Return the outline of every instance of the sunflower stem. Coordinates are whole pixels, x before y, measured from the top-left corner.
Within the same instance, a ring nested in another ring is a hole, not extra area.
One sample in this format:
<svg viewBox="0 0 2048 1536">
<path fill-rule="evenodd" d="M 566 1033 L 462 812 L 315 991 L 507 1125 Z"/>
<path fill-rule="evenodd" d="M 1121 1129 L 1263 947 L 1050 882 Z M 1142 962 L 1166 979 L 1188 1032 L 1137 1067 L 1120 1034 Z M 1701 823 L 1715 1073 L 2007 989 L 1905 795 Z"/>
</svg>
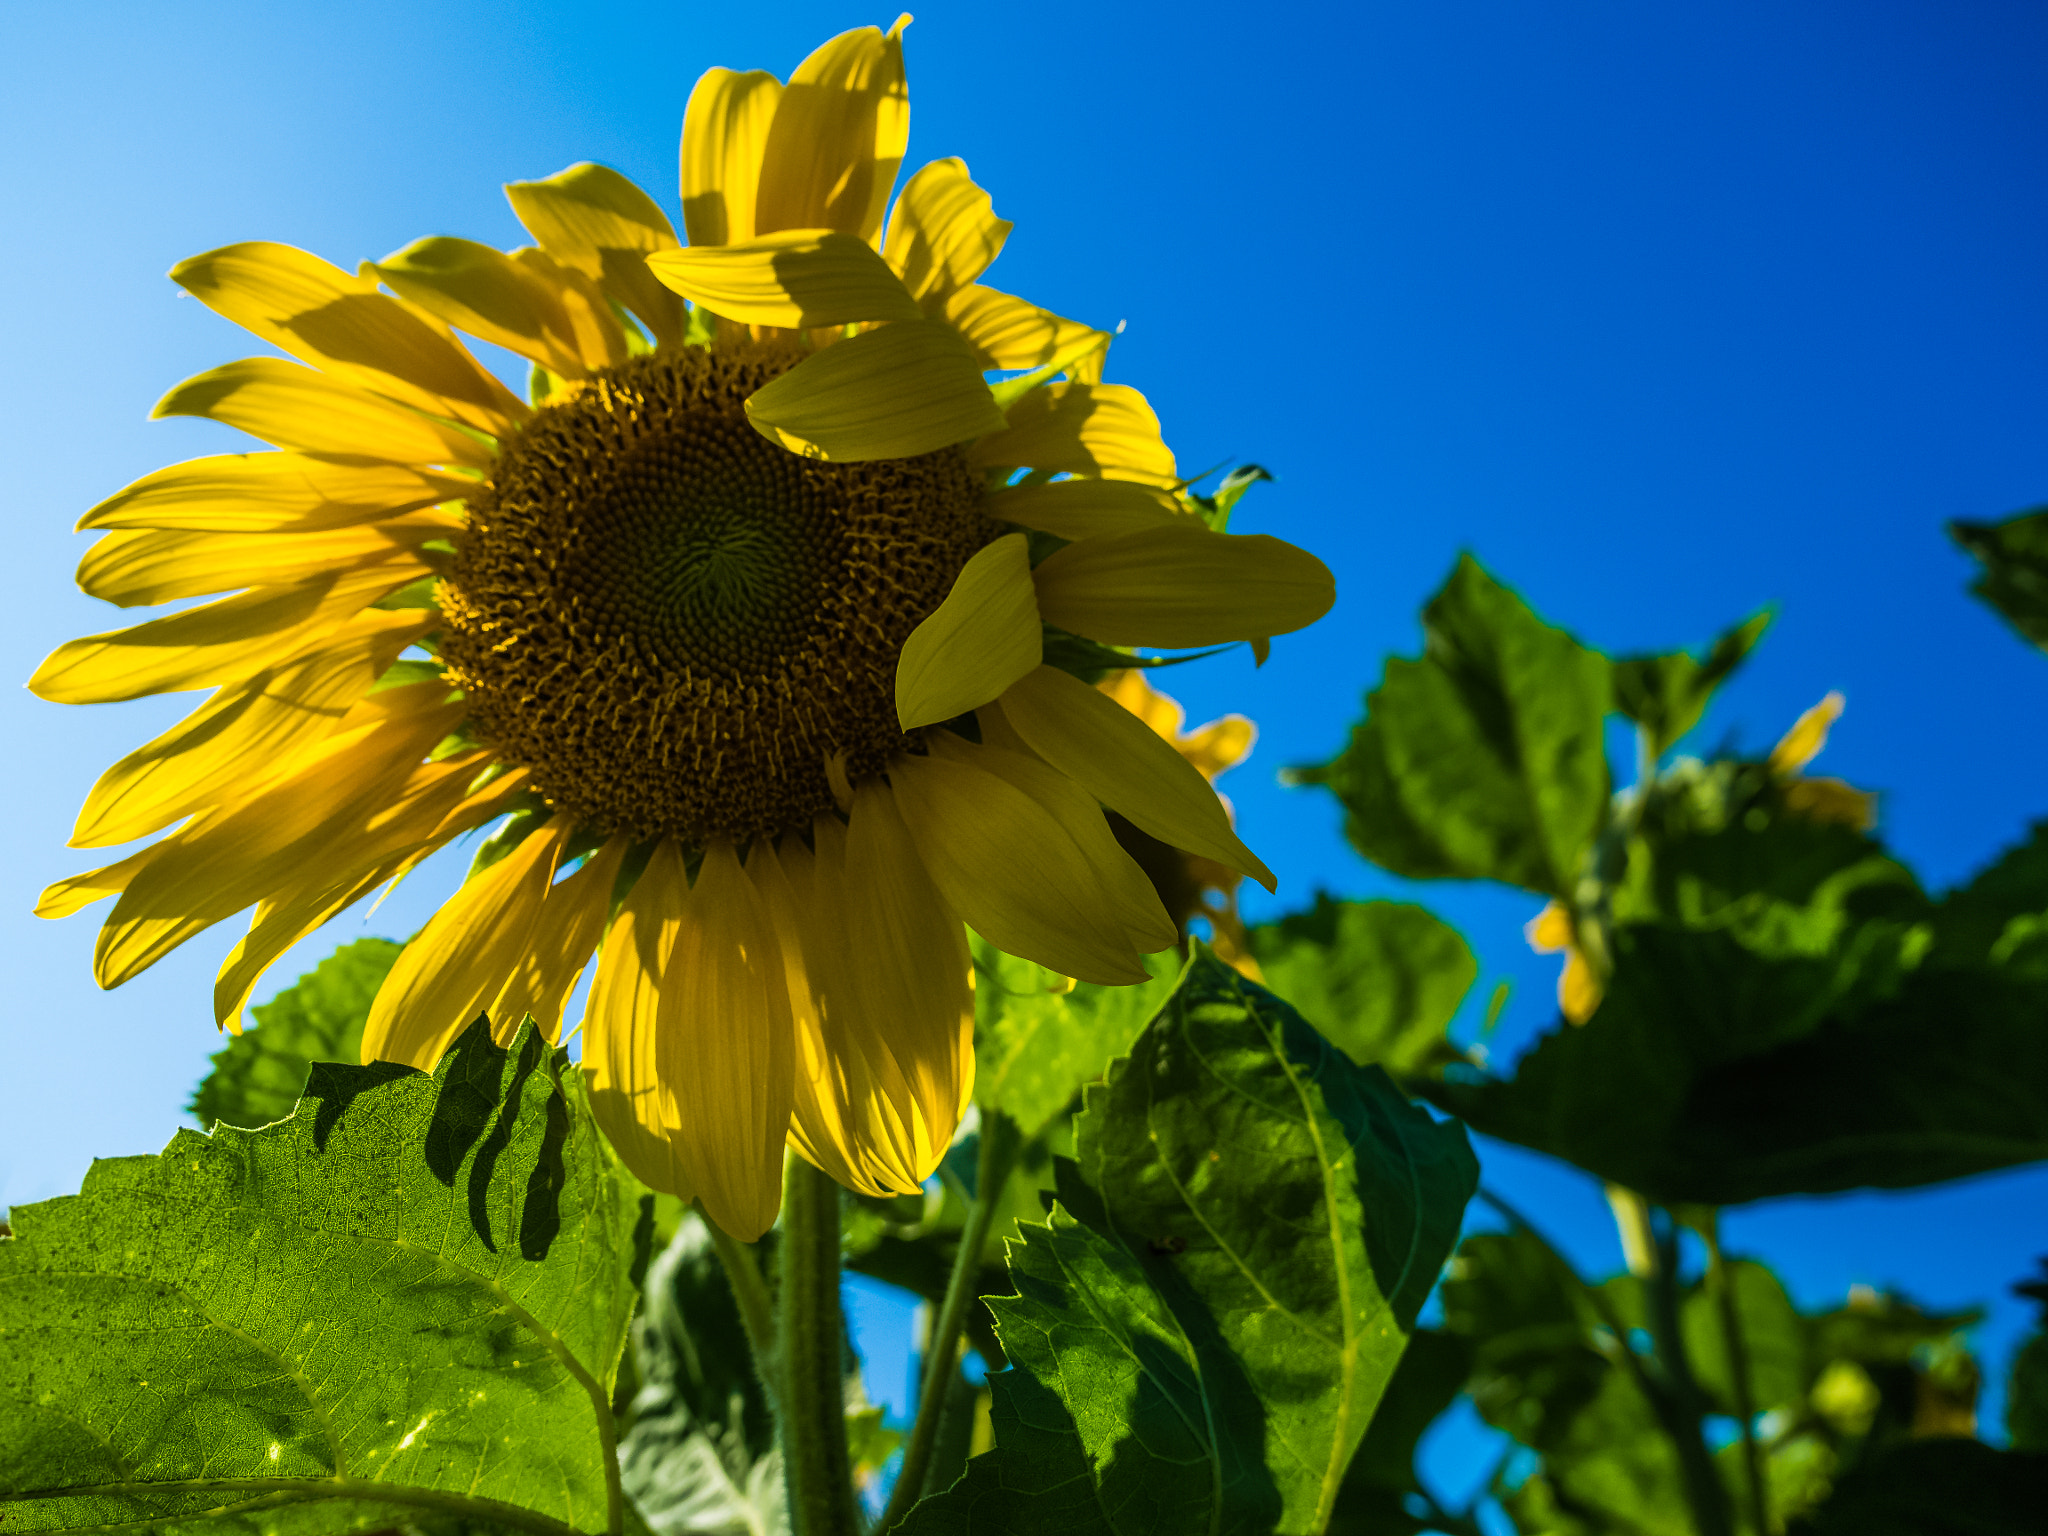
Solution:
<svg viewBox="0 0 2048 1536">
<path fill-rule="evenodd" d="M 845 1342 L 840 1300 L 841 1258 L 840 1190 L 836 1182 L 805 1160 L 791 1155 L 786 1168 L 782 1242 L 778 1265 L 776 1366 L 780 1384 L 776 1404 L 793 1536 L 860 1536 L 845 1429 Z"/>
<path fill-rule="evenodd" d="M 777 1370 L 774 1362 L 778 1345 L 774 1304 L 751 1245 L 743 1244 L 728 1234 L 706 1213 L 702 1219 L 736 1302 L 747 1338 L 764 1384 L 772 1394 L 776 1389 Z"/>
<path fill-rule="evenodd" d="M 882 1536 L 893 1529 L 923 1495 L 951 1383 L 958 1370 L 959 1344 L 971 1306 L 978 1304 L 974 1292 L 990 1228 L 1023 1140 L 1014 1122 L 1000 1112 L 984 1111 L 981 1123 L 975 1190 L 940 1311 L 931 1328 L 923 1353 L 918 1409 L 890 1499 L 875 1529 Z"/>
</svg>

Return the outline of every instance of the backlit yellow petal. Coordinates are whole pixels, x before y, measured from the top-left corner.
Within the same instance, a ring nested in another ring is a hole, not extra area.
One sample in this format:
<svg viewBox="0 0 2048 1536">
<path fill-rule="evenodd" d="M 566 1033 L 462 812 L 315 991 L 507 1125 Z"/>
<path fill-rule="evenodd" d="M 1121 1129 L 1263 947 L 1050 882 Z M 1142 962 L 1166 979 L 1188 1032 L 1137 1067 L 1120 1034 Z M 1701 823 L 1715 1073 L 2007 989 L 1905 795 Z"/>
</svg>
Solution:
<svg viewBox="0 0 2048 1536">
<path fill-rule="evenodd" d="M 943 315 L 947 301 L 961 288 L 973 282 L 998 256 L 1013 224 L 994 215 L 990 195 L 973 182 L 963 160 L 951 157 L 927 164 L 908 180 L 891 213 L 884 252 L 912 295 L 931 313 Z"/>
<path fill-rule="evenodd" d="M 97 901 L 122 893 L 135 876 L 159 851 L 153 845 L 110 865 L 54 882 L 42 892 L 34 909 L 35 916 L 51 919 L 66 917 Z"/>
<path fill-rule="evenodd" d="M 777 104 L 763 151 L 755 214 L 757 233 L 804 228 L 832 228 L 878 246 L 886 206 L 907 144 L 909 105 L 899 36 L 908 16 L 899 19 L 886 36 L 871 26 L 843 33 L 810 54 L 792 75 Z"/>
<path fill-rule="evenodd" d="M 284 448 L 323 453 L 365 456 L 403 464 L 464 464 L 487 469 L 493 456 L 488 444 L 320 372 L 280 359 L 252 358 L 220 366 L 177 385 L 153 408 L 152 417 L 196 416 L 219 421 Z"/>
<path fill-rule="evenodd" d="M 334 631 L 377 600 L 421 575 L 425 567 L 406 559 L 393 564 L 351 570 L 288 587 L 264 587 L 185 610 L 127 629 L 76 639 L 56 649 L 27 685 L 41 698 L 60 703 L 105 702 L 234 682 Z"/>
<path fill-rule="evenodd" d="M 545 180 L 509 183 L 505 192 L 521 222 L 544 252 L 597 284 L 646 323 L 658 345 L 680 344 L 685 318 L 680 300 L 654 280 L 646 265 L 647 256 L 678 244 L 671 225 L 652 198 L 617 171 L 583 162 Z"/>
<path fill-rule="evenodd" d="M 335 843 L 350 844 L 393 812 L 391 790 L 463 716 L 462 701 L 446 702 L 446 685 L 427 683 L 392 689 L 360 702 L 353 716 L 364 722 L 328 738 L 306 763 L 256 800 L 229 807 L 165 838 L 153 860 L 132 879 L 100 934 L 94 969 L 101 986 L 111 988 L 137 974 L 197 932 L 264 899 L 317 867 Z"/>
<path fill-rule="evenodd" d="M 559 1041 L 563 1011 L 569 996 L 597 946 L 609 917 L 613 887 L 629 843 L 614 837 L 572 874 L 552 884 L 523 953 L 516 958 L 513 972 L 489 1010 L 495 1038 L 507 1045 L 528 1014 L 550 1043 Z"/>
<path fill-rule="evenodd" d="M 326 458 L 300 453 L 260 452 L 209 457 L 174 465 L 147 475 L 90 509 L 76 525 L 79 530 L 154 528 L 225 532 L 309 532 L 384 519 L 471 494 L 478 484 L 474 479 L 430 469 L 389 464 L 366 459 Z"/>
<path fill-rule="evenodd" d="M 660 979 L 657 1069 L 675 1097 L 677 1151 L 708 1216 L 732 1236 L 751 1243 L 772 1224 L 780 1207 L 782 1156 L 792 1113 L 795 1042 L 784 962 L 767 907 L 728 842 L 708 846 L 684 910 L 670 967 Z"/>
<path fill-rule="evenodd" d="M 567 378 L 581 378 L 586 371 L 576 345 L 574 330 L 558 289 L 547 282 L 537 270 L 488 245 L 449 237 L 428 237 L 410 244 L 371 268 L 393 289 L 450 324 L 485 341 L 506 348 Z"/>
<path fill-rule="evenodd" d="M 390 1060 L 431 1072 L 446 1050 L 496 999 L 526 953 L 570 829 L 553 823 L 529 835 L 502 859 L 472 878 L 442 904 L 422 930 L 406 945 L 373 1001 L 362 1039 L 362 1061 Z"/>
<path fill-rule="evenodd" d="M 715 314 L 738 323 L 796 329 L 835 327 L 853 323 L 920 318 L 920 308 L 886 261 L 869 245 L 853 236 L 823 228 L 786 230 L 741 242 L 670 250 L 649 258 L 648 267 L 664 285 Z"/>
<path fill-rule="evenodd" d="M 1135 481 L 1080 478 L 1022 486 L 998 491 L 987 499 L 989 516 L 1071 540 L 1135 531 L 1142 528 L 1185 525 L 1192 520 L 1166 492 Z"/>
<path fill-rule="evenodd" d="M 606 1136 L 635 1176 L 650 1187 L 690 1201 L 695 1194 L 673 1141 L 677 1123 L 673 1092 L 660 1076 L 658 1060 L 659 1002 L 663 977 L 669 972 L 689 892 L 682 854 L 670 838 L 659 841 L 605 937 L 582 1028 L 583 1058 L 592 1110 Z"/>
<path fill-rule="evenodd" d="M 180 530 L 119 530 L 106 535 L 80 560 L 77 583 L 87 594 L 121 606 L 143 606 L 255 586 L 291 585 L 328 573 L 415 557 L 426 542 L 447 539 L 463 526 L 460 516 L 429 509 L 380 522 L 305 533 L 223 533 Z"/>
<path fill-rule="evenodd" d="M 329 734 L 385 668 L 436 621 L 429 612 L 371 610 L 306 649 L 223 689 L 185 720 L 114 764 L 100 778 L 80 811 L 70 844 L 79 847 L 115 844 L 143 836 L 208 806 L 246 797 L 292 767 L 296 754 Z"/>
<path fill-rule="evenodd" d="M 1292 632 L 1320 618 L 1335 600 L 1334 578 L 1324 563 L 1297 547 L 1266 535 L 1224 535 L 1191 522 L 1185 524 L 1080 541 L 1053 553 L 1033 571 L 1045 622 L 1105 643 L 1176 648 L 1210 645 Z"/>
<path fill-rule="evenodd" d="M 944 899 L 970 926 L 1000 948 L 1082 980 L 1113 984 L 1143 982 L 1147 976 L 1127 938 L 1115 904 L 1106 894 L 1089 859 L 1057 815 L 1003 777 L 980 765 L 936 754 L 926 757 L 906 756 L 890 764 L 894 798 L 925 867 Z"/>
<path fill-rule="evenodd" d="M 1224 808 L 1204 776 L 1143 722 L 1101 692 L 1060 670 L 1042 665 L 1014 685 L 1001 699 L 999 709 L 1034 753 L 1145 832 L 1175 847 L 1210 858 L 1275 889 L 1273 873 L 1236 837 Z"/>
<path fill-rule="evenodd" d="M 397 299 L 377 291 L 375 280 L 352 275 L 300 249 L 272 242 L 247 242 L 208 252 L 177 264 L 169 276 L 202 302 L 287 353 L 330 374 L 434 415 L 449 416 L 498 437 L 528 414 L 528 408 L 458 344 Z"/>
<path fill-rule="evenodd" d="M 1161 438 L 1157 418 L 1141 394 L 1125 385 L 1053 384 L 1024 396 L 1008 412 L 1006 429 L 979 442 L 969 451 L 970 462 L 984 468 L 1028 468 L 1142 481 L 1167 487 L 1178 483 L 1174 457 Z"/>
<path fill-rule="evenodd" d="M 1568 909 L 1560 902 L 1553 900 L 1546 905 L 1539 914 L 1524 926 L 1525 939 L 1533 951 L 1540 954 L 1561 952 L 1570 947 L 1573 940 L 1573 927 Z"/>
<path fill-rule="evenodd" d="M 1241 762 L 1249 755 L 1256 738 L 1256 726 L 1243 715 L 1229 715 L 1207 724 L 1175 742 L 1179 754 L 1207 778 L 1212 779 Z"/>
<path fill-rule="evenodd" d="M 760 389 L 745 403 L 749 419 L 762 434 L 799 454 L 841 462 L 913 457 L 993 431 L 1003 419 L 973 359 L 951 328 L 933 321 L 904 321 L 884 325 L 818 351 Z"/>
<path fill-rule="evenodd" d="M 755 232 L 755 208 L 762 158 L 769 130 L 782 90 L 781 82 L 764 70 L 742 73 L 715 67 L 699 78 L 687 105 L 680 151 L 680 186 L 687 238 L 693 247 L 713 246 L 751 239 Z"/>
<path fill-rule="evenodd" d="M 1042 633 L 1028 559 L 1027 539 L 1019 533 L 997 539 L 976 553 L 961 571 L 945 600 L 907 638 L 898 659 L 895 693 L 899 721 L 905 730 L 950 719 L 993 699 L 1041 663 Z"/>
<path fill-rule="evenodd" d="M 1831 727 L 1844 711 L 1845 698 L 1839 691 L 1831 691 L 1817 704 L 1802 714 L 1794 725 L 1774 747 L 1769 758 L 1769 767 L 1779 775 L 1795 774 L 1809 764 L 1824 747 Z"/>
<path fill-rule="evenodd" d="M 1092 337 L 1106 350 L 1111 335 L 1057 315 L 1016 296 L 978 283 L 957 289 L 943 303 L 942 316 L 962 334 L 986 369 L 1032 369 L 1054 361 Z M 1100 350 L 1092 354 L 1093 371 L 1085 382 L 1099 384 Z M 1083 373 L 1077 364 L 1077 379 Z"/>
</svg>

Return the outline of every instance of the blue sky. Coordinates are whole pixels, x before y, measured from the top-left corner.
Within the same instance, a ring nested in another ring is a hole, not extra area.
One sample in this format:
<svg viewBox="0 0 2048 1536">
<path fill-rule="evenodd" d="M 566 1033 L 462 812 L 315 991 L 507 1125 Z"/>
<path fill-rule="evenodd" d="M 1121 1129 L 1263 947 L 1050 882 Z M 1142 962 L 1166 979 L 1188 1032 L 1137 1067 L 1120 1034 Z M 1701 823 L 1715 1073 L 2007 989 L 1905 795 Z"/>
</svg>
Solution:
<svg viewBox="0 0 2048 1536">
<path fill-rule="evenodd" d="M 1821 767 L 1884 792 L 1884 832 L 1932 885 L 1964 878 L 2048 809 L 2048 665 L 1963 594 L 1968 572 L 1941 525 L 2048 501 L 2047 103 L 2048 10 L 1970 1 L 1688 5 L 1449 3 L 1425 5 L 928 5 L 908 32 L 914 162 L 959 153 L 1018 228 L 990 280 L 1097 325 L 1128 321 L 1110 370 L 1151 397 L 1186 470 L 1251 459 L 1273 470 L 1235 525 L 1303 542 L 1338 571 L 1339 607 L 1311 634 L 1282 640 L 1263 673 L 1232 655 L 1171 674 L 1195 720 L 1238 708 L 1262 723 L 1258 754 L 1226 782 L 1246 833 L 1284 878 L 1277 906 L 1402 889 L 1344 848 L 1329 800 L 1277 786 L 1276 769 L 1335 751 L 1387 654 L 1416 648 L 1416 608 L 1468 548 L 1555 621 L 1609 651 L 1691 645 L 1766 603 L 1781 620 L 1695 740 L 1764 745 L 1831 687 L 1850 702 Z M 892 15 L 821 6 L 484 3 L 112 4 L 9 8 L 0 53 L 0 154 L 9 195 L 7 366 L 0 373 L 13 598 L 0 608 L 0 655 L 20 678 L 57 642 L 118 621 L 70 586 L 78 512 L 149 468 L 238 444 L 211 423 L 144 420 L 169 384 L 256 348 L 162 277 L 182 256 L 242 238 L 284 239 L 348 266 L 433 232 L 516 243 L 499 185 L 592 158 L 624 169 L 673 208 L 676 135 L 691 82 L 711 64 L 787 70 L 826 35 Z M 74 1189 L 90 1157 L 159 1148 L 215 1042 L 206 999 L 229 933 L 205 936 L 116 994 L 91 986 L 92 916 L 44 925 L 27 914 L 37 888 L 87 863 L 61 844 L 96 772 L 186 709 L 187 699 L 73 710 L 4 695 L 8 799 L 0 936 L 11 1003 L 0 1205 Z M 1913 1194 L 1788 1203 L 1730 1217 L 1731 1240 L 1772 1257 L 1806 1302 L 1835 1300 L 1852 1280 L 1901 1285 L 1935 1303 L 1994 1302 L 1986 1343 L 2000 1356 L 2025 1314 L 2006 1294 L 2048 1232 L 2048 1169 Z M 1550 967 L 1520 946 L 1528 897 L 1433 886 L 1414 894 L 1465 928 L 1491 981 L 1516 985 L 1497 1047 L 1511 1054 L 1549 1022 Z M 1488 1179 L 1541 1208 L 1591 1268 L 1619 1263 L 1597 1188 L 1532 1157 L 1488 1149 Z M 430 868 L 367 922 L 347 917 L 302 959 L 361 932 L 409 933 L 453 878 Z"/>
</svg>

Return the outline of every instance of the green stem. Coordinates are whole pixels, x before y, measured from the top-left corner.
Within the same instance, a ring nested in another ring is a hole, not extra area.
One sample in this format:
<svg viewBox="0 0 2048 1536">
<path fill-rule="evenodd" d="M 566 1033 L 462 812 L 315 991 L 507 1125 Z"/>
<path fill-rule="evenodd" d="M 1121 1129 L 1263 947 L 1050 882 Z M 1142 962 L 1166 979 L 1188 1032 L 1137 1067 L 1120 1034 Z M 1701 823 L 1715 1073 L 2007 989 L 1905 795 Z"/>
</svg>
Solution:
<svg viewBox="0 0 2048 1536">
<path fill-rule="evenodd" d="M 775 1395 L 793 1536 L 860 1536 L 845 1431 L 844 1332 L 840 1303 L 840 1191 L 835 1181 L 803 1159 L 792 1155 L 787 1164 L 776 1310 L 779 1324 L 775 1354 L 780 1389 Z"/>
<path fill-rule="evenodd" d="M 773 1302 L 752 1248 L 728 1235 L 706 1214 L 703 1221 L 733 1293 L 747 1338 L 765 1386 L 773 1393 L 775 1386 L 776 1319 Z"/>
<path fill-rule="evenodd" d="M 971 1306 L 978 1304 L 974 1294 L 983 1252 L 997 1208 L 1022 1140 L 1014 1123 L 1000 1113 L 989 1111 L 983 1113 L 974 1193 L 941 1308 L 929 1332 L 923 1355 L 918 1409 L 889 1502 L 875 1529 L 879 1534 L 891 1531 L 922 1496 L 951 1381 L 958 1369 L 958 1347 Z"/>
<path fill-rule="evenodd" d="M 1733 1397 L 1738 1419 L 1751 1521 L 1758 1536 L 1771 1536 L 1773 1529 L 1764 1463 L 1753 1423 L 1756 1411 L 1753 1386 L 1733 1280 L 1718 1241 L 1718 1221 L 1711 1215 L 1698 1226 L 1707 1251 L 1708 1263 L 1707 1282 L 1715 1298 L 1725 1351 L 1729 1362 Z"/>
<path fill-rule="evenodd" d="M 1688 1503 L 1700 1536 L 1734 1536 L 1726 1492 L 1705 1440 L 1703 1402 L 1685 1350 L 1680 1319 L 1680 1287 L 1677 1225 L 1673 1221 L 1657 1239 L 1655 1269 L 1647 1278 L 1651 1333 L 1665 1380 L 1667 1408 L 1666 1428 L 1677 1452 Z"/>
</svg>

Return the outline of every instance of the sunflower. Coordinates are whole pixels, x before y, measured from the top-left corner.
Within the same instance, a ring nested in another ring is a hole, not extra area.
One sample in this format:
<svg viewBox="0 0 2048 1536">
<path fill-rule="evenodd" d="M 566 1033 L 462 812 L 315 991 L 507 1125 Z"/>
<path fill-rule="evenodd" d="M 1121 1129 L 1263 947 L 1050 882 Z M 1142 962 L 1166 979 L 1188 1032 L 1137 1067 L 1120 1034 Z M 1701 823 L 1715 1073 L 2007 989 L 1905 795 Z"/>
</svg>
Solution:
<svg viewBox="0 0 2048 1536">
<path fill-rule="evenodd" d="M 97 981 L 115 987 L 209 925 L 254 908 L 216 983 L 217 1020 L 232 1030 L 264 970 L 293 943 L 458 837 L 491 827 L 467 878 L 405 950 L 368 1020 L 363 1056 L 427 1067 L 481 1014 L 504 1040 L 529 1016 L 551 1038 L 594 955 L 581 1057 L 598 1119 L 634 1173 L 751 1240 L 776 1218 L 785 1143 L 856 1191 L 908 1192 L 935 1169 L 972 1088 L 971 975 L 963 924 L 1005 950 L 1093 983 L 1142 982 L 1141 955 L 1175 943 L 1175 926 L 1103 815 L 1271 884 L 1199 771 L 1089 680 L 1131 648 L 1264 640 L 1314 621 L 1333 599 L 1328 570 L 1278 539 L 1214 532 L 1188 497 L 1145 399 L 1100 377 L 1108 336 L 978 282 L 1009 231 L 957 158 L 925 165 L 891 202 L 909 121 L 899 23 L 830 40 L 790 77 L 711 70 L 689 99 L 680 159 L 684 244 L 651 196 L 591 163 L 506 190 L 534 245 L 509 252 L 455 238 L 426 238 L 353 275 L 283 244 L 235 244 L 178 265 L 173 281 L 281 352 L 219 367 L 174 388 L 155 411 L 226 422 L 275 447 L 167 467 L 92 508 L 80 586 L 124 607 L 232 594 L 59 648 L 30 686 L 67 704 L 212 688 L 189 718 L 111 767 L 90 794 L 71 841 L 91 848 L 165 834 L 123 860 L 50 887 L 37 910 L 53 917 L 117 897 L 96 944 Z M 471 355 L 458 330 L 530 361 L 529 399 L 519 398 Z"/>
</svg>

